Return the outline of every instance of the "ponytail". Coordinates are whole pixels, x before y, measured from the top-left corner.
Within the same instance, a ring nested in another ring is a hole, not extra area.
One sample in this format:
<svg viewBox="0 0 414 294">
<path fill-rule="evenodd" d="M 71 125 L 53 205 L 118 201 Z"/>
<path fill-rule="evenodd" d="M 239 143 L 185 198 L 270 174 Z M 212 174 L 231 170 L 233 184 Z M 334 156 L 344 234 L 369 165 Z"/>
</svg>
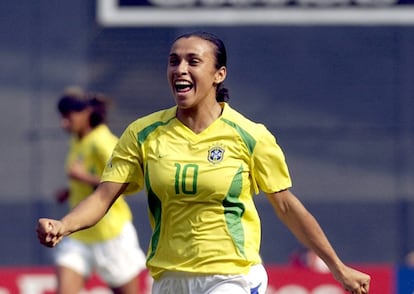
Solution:
<svg viewBox="0 0 414 294">
<path fill-rule="evenodd" d="M 230 99 L 229 94 L 229 92 L 227 88 L 223 87 L 222 83 L 221 85 L 220 83 L 218 86 L 217 84 L 216 97 L 217 102 L 226 102 Z"/>
</svg>

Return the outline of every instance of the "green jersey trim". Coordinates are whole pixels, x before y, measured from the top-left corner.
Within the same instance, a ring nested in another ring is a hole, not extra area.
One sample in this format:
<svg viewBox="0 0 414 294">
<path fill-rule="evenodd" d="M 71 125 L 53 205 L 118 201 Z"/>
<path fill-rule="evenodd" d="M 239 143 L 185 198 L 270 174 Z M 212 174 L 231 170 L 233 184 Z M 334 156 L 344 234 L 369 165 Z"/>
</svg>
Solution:
<svg viewBox="0 0 414 294">
<path fill-rule="evenodd" d="M 239 200 L 242 190 L 242 172 L 244 168 L 240 167 L 237 172 L 233 179 L 228 192 L 223 201 L 222 204 L 224 208 L 224 212 L 227 226 L 236 246 L 241 254 L 246 257 L 244 249 L 245 238 L 244 229 L 241 220 L 243 215 L 245 211 L 245 207 L 243 203 Z"/>
<path fill-rule="evenodd" d="M 159 242 L 161 225 L 162 208 L 160 199 L 157 196 L 152 190 L 150 184 L 149 176 L 148 173 L 145 173 L 145 180 L 147 188 L 148 194 L 148 204 L 150 212 L 154 219 L 154 228 L 153 233 L 151 239 L 151 249 L 150 253 L 148 257 L 148 261 L 154 257 L 158 243 Z"/>
<path fill-rule="evenodd" d="M 256 144 L 256 140 L 247 132 L 245 130 L 235 123 L 227 119 L 223 118 L 220 119 L 227 124 L 232 127 L 237 131 L 248 148 L 250 155 L 252 154 Z"/>
<path fill-rule="evenodd" d="M 176 117 L 173 117 L 168 120 L 164 122 L 162 121 L 158 121 L 146 127 L 137 134 L 137 136 L 139 144 L 142 144 L 152 132 L 160 126 L 167 125 L 170 121 L 174 119 Z"/>
</svg>

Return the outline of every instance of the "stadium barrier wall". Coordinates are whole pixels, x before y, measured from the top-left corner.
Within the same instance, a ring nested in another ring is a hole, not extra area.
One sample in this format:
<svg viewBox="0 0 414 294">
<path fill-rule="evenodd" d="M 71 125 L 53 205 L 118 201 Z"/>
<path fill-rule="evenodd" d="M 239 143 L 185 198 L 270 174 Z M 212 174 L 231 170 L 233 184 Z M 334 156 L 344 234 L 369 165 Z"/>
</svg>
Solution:
<svg viewBox="0 0 414 294">
<path fill-rule="evenodd" d="M 291 266 L 275 265 L 266 265 L 269 278 L 269 286 L 266 294 L 347 294 L 334 279 L 330 273 L 319 273 L 304 269 L 298 269 Z M 50 294 L 55 293 L 56 283 L 53 267 L 2 267 L 0 270 L 0 294 Z M 372 278 L 371 289 L 370 293 L 383 294 L 409 294 L 414 293 L 414 270 L 407 268 L 396 268 L 389 265 L 372 264 L 368 265 L 356 265 L 357 268 L 370 274 Z M 110 294 L 111 292 L 106 288 L 104 283 L 95 274 L 88 282 L 82 294 Z M 139 277 L 141 288 L 141 293 L 146 294 L 150 294 L 151 284 L 152 281 L 146 270 Z"/>
</svg>

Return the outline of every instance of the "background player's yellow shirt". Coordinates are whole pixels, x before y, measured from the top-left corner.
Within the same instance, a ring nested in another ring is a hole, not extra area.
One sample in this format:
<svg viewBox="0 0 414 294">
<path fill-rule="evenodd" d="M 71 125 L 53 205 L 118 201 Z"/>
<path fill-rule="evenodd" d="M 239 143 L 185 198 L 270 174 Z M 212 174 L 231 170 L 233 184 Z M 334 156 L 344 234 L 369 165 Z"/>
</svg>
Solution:
<svg viewBox="0 0 414 294">
<path fill-rule="evenodd" d="M 291 187 L 291 182 L 284 156 L 273 136 L 263 125 L 254 123 L 234 111 L 228 104 L 222 103 L 223 111 L 221 116 L 200 134 L 195 134 L 175 118 L 176 106 L 139 119 L 128 126 L 121 138 L 103 175 L 102 181 L 129 182 L 128 192 L 132 192 L 145 186 L 148 194 L 149 215 L 153 233 L 147 255 L 147 264 L 154 278 L 158 278 L 165 270 L 218 274 L 248 273 L 250 265 L 260 263 L 259 249 L 261 237 L 259 217 L 253 201 L 253 194 L 260 189 L 265 192 L 275 192 Z"/>
<path fill-rule="evenodd" d="M 106 164 L 110 157 L 114 147 L 117 143 L 118 139 L 109 129 L 106 125 L 99 125 L 88 134 L 80 140 L 76 137 L 71 138 L 70 146 L 66 162 L 66 167 L 70 166 L 74 161 L 79 160 L 83 163 L 88 171 L 93 174 L 100 177 Z M 129 206 L 121 196 L 111 208 L 101 221 L 91 228 L 74 233 L 70 237 L 74 238 L 87 243 L 98 242 L 111 239 L 119 235 L 126 221 L 131 220 L 132 216 Z M 91 193 L 95 189 L 90 185 L 70 178 L 69 183 L 69 206 L 72 208 Z"/>
</svg>

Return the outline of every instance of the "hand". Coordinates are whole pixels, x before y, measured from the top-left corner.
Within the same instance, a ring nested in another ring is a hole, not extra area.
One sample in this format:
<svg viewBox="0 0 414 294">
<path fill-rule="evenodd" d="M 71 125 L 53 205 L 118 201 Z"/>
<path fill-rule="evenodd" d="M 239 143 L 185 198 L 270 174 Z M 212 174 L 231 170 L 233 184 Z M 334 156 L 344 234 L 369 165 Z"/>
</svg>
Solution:
<svg viewBox="0 0 414 294">
<path fill-rule="evenodd" d="M 38 221 L 37 229 L 36 229 L 38 240 L 39 238 L 40 243 L 48 247 L 54 247 L 60 242 L 63 237 L 63 226 L 62 222 L 56 220 L 44 218 L 40 218 Z"/>
<path fill-rule="evenodd" d="M 371 280 L 370 276 L 362 272 L 356 270 L 346 266 L 345 267 L 340 277 L 336 276 L 335 276 L 339 282 L 343 285 L 344 289 L 352 294 L 365 294 L 369 293 L 370 280 Z"/>
<path fill-rule="evenodd" d="M 65 189 L 61 189 L 57 191 L 56 190 L 55 197 L 56 201 L 60 204 L 66 202 L 69 197 L 69 192 L 67 188 L 63 188 Z"/>
</svg>

